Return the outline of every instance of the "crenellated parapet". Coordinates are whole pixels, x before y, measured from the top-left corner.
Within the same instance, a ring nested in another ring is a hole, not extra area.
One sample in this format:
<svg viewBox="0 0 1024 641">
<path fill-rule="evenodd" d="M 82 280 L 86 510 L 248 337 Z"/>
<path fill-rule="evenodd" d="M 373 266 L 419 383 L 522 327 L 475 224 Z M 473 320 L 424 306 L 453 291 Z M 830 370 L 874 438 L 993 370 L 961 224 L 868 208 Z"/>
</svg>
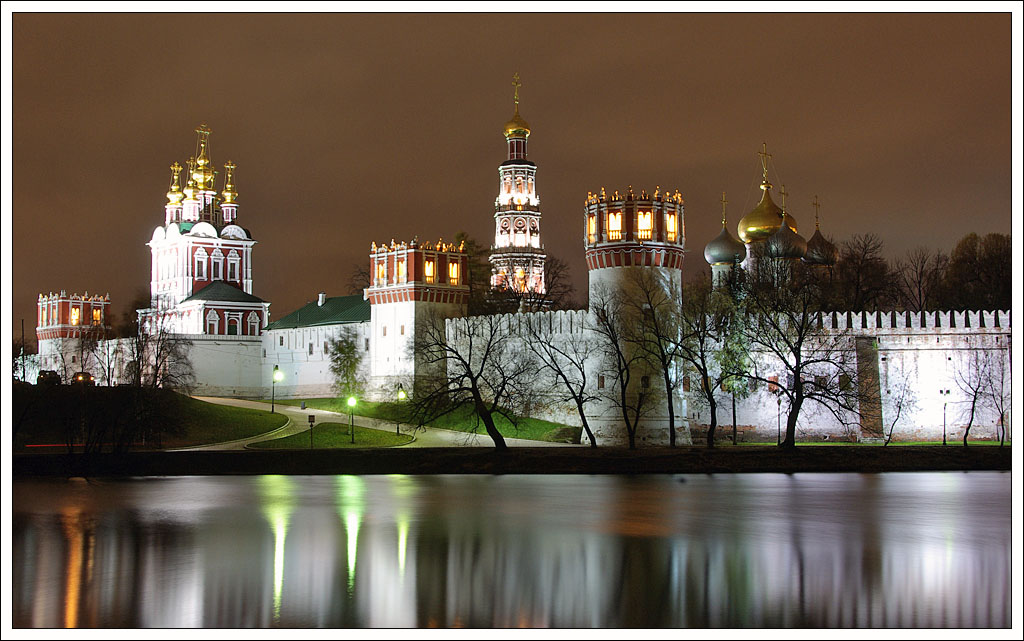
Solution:
<svg viewBox="0 0 1024 641">
<path fill-rule="evenodd" d="M 650 196 L 644 189 L 637 195 L 631 186 L 621 195 L 616 189 L 610 197 L 603 187 L 599 194 L 588 193 L 585 203 L 584 227 L 587 265 L 590 270 L 617 267 L 642 266 L 681 269 L 685 239 L 683 198 L 677 189 L 674 193 L 662 192 L 659 186 Z"/>
<path fill-rule="evenodd" d="M 468 256 L 464 249 L 464 242 L 457 245 L 443 241 L 419 243 L 417 239 L 407 242 L 396 242 L 392 239 L 390 243 L 372 243 L 369 256 L 371 284 L 364 292 L 364 298 L 374 304 L 413 301 L 464 304 L 468 302 L 469 288 L 466 278 L 468 267 Z"/>
</svg>

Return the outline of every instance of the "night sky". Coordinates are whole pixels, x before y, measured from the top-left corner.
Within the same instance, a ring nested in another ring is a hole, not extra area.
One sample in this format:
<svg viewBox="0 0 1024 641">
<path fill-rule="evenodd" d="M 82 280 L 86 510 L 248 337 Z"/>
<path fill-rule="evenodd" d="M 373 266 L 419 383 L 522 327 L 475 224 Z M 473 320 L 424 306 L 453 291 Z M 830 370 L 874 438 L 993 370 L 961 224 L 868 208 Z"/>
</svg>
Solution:
<svg viewBox="0 0 1024 641">
<path fill-rule="evenodd" d="M 521 75 L 521 113 L 532 129 L 528 158 L 537 163 L 546 250 L 569 263 L 579 300 L 585 303 L 586 275 L 582 246 L 582 205 L 589 189 L 679 189 L 686 201 L 687 273 L 706 268 L 702 248 L 720 230 L 721 194 L 727 192 L 730 230 L 759 199 L 760 145 L 767 141 L 775 187 L 786 184 L 788 208 L 806 238 L 814 231 L 813 196 L 821 199 L 821 231 L 841 241 L 860 231 L 881 235 L 891 259 L 918 245 L 947 250 L 968 231 L 1010 233 L 1012 198 L 1011 14 L 204 14 L 15 14 L 12 21 L 11 95 L 10 185 L 4 224 L 12 233 L 12 329 L 34 334 L 36 296 L 51 291 L 109 293 L 118 315 L 136 293 L 149 288 L 150 252 L 145 243 L 163 219 L 171 165 L 192 156 L 199 123 L 211 127 L 211 156 L 220 171 L 227 160 L 235 161 L 240 223 L 259 241 L 254 251 L 254 293 L 271 302 L 271 319 L 281 317 L 323 292 L 342 296 L 354 264 L 366 262 L 371 241 L 450 239 L 461 230 L 490 245 L 498 164 L 506 158 L 502 126 L 513 115 L 512 75 Z"/>
</svg>

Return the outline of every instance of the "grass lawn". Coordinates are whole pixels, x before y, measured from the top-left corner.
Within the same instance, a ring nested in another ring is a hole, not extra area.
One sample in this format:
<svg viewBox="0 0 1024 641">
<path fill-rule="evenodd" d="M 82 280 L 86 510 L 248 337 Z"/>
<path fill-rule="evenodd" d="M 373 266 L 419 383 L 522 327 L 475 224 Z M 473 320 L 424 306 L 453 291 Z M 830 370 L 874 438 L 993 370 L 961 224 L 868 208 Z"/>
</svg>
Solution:
<svg viewBox="0 0 1024 641">
<path fill-rule="evenodd" d="M 313 449 L 390 447 L 407 444 L 413 440 L 413 436 L 406 434 L 399 435 L 389 432 L 355 426 L 354 445 L 348 430 L 349 425 L 335 422 L 324 422 L 316 425 L 313 432 Z M 249 447 L 264 449 L 310 449 L 310 437 L 309 430 L 306 431 L 286 437 L 253 444 Z"/>
<path fill-rule="evenodd" d="M 503 417 L 495 416 L 497 429 L 505 437 L 554 442 L 579 442 L 582 428 L 531 418 L 520 418 L 517 425 L 513 425 Z M 379 403 L 361 400 L 355 407 L 354 414 L 384 420 L 411 423 L 410 406 L 404 403 Z M 486 433 L 482 422 L 478 427 L 476 416 L 470 408 L 464 407 L 458 411 L 440 418 L 430 423 L 431 427 L 467 432 Z M 277 400 L 276 403 L 297 406 L 304 401 L 307 407 L 347 414 L 349 409 L 344 398 L 312 398 L 310 399 L 299 399 Z"/>
<path fill-rule="evenodd" d="M 246 438 L 266 433 L 283 426 L 287 420 L 285 416 L 248 408 L 242 408 L 209 403 L 188 397 L 184 397 L 181 417 L 184 431 L 180 436 L 164 437 L 164 447 L 183 447 L 223 442 Z"/>
</svg>

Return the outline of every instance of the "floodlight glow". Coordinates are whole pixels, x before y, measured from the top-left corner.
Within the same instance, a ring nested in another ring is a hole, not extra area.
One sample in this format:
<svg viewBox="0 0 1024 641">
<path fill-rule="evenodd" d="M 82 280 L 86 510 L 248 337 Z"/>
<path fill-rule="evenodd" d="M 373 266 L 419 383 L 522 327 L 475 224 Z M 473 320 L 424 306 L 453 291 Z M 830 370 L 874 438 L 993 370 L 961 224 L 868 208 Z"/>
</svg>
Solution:
<svg viewBox="0 0 1024 641">
<path fill-rule="evenodd" d="M 347 403 L 349 407 L 354 407 L 356 404 L 356 399 L 354 396 L 348 398 Z"/>
</svg>

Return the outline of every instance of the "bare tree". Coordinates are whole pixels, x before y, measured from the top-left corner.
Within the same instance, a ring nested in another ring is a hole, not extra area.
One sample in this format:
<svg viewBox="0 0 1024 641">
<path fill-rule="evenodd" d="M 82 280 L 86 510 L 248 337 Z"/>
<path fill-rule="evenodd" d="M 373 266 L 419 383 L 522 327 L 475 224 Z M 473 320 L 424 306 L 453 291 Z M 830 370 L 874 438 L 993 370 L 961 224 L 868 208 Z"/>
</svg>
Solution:
<svg viewBox="0 0 1024 641">
<path fill-rule="evenodd" d="M 836 309 L 858 311 L 878 309 L 886 304 L 892 295 L 892 280 L 889 267 L 883 255 L 883 242 L 876 234 L 858 234 L 842 243 L 839 259 L 836 266 L 838 285 L 833 291 L 833 304 Z M 835 293 L 840 297 L 837 301 L 834 297 Z"/>
<path fill-rule="evenodd" d="M 968 447 L 968 438 L 979 409 L 985 406 L 988 399 L 993 377 L 993 359 L 990 352 L 974 349 L 969 351 L 967 357 L 959 361 L 954 372 L 954 382 L 963 397 L 961 414 L 966 416 L 967 420 L 963 435 L 963 446 Z"/>
<path fill-rule="evenodd" d="M 191 342 L 182 335 L 171 332 L 166 320 L 160 310 L 155 310 L 139 328 L 136 334 L 127 341 L 126 358 L 127 362 L 125 370 L 130 383 L 137 386 L 160 387 L 189 392 L 195 381 L 194 369 L 190 357 Z"/>
<path fill-rule="evenodd" d="M 624 303 L 620 294 L 606 291 L 595 291 L 591 301 L 592 332 L 596 339 L 604 369 L 612 374 L 613 384 L 603 396 L 621 412 L 630 450 L 636 448 L 636 436 L 640 420 L 653 409 L 655 397 L 650 387 L 649 374 L 651 368 L 646 360 L 647 354 L 636 346 L 638 341 L 635 332 L 637 319 L 627 316 L 628 308 Z"/>
<path fill-rule="evenodd" d="M 528 343 L 530 351 L 538 358 L 541 370 L 550 372 L 556 380 L 556 385 L 552 387 L 555 401 L 561 403 L 571 402 L 575 405 L 583 427 L 592 447 L 597 447 L 595 436 L 590 427 L 586 411 L 586 405 L 601 398 L 592 391 L 594 385 L 588 380 L 587 365 L 597 349 L 586 333 L 579 331 L 571 331 L 556 335 L 546 331 L 540 326 L 543 318 L 548 316 L 531 316 L 525 317 L 530 339 Z"/>
<path fill-rule="evenodd" d="M 888 430 L 884 435 L 883 447 L 888 445 L 892 440 L 895 427 L 900 421 L 913 413 L 917 406 L 912 382 L 909 373 L 905 372 L 894 382 L 889 383 L 887 393 L 891 419 Z"/>
<path fill-rule="evenodd" d="M 625 314 L 639 322 L 634 331 L 625 333 L 627 340 L 633 342 L 662 380 L 668 417 L 669 441 L 670 447 L 676 447 L 675 414 L 675 398 L 680 379 L 678 373 L 679 358 L 681 350 L 680 331 L 680 304 L 679 293 L 673 290 L 672 282 L 664 273 L 647 270 L 635 270 L 630 274 L 627 291 L 623 298 Z"/>
<path fill-rule="evenodd" d="M 904 258 L 897 260 L 893 272 L 898 290 L 900 303 L 907 310 L 916 312 L 934 309 L 938 303 L 943 274 L 949 258 L 944 254 L 921 246 L 909 251 Z"/>
<path fill-rule="evenodd" d="M 728 288 L 715 290 L 707 274 L 702 274 L 684 288 L 679 314 L 678 356 L 699 376 L 700 398 L 710 411 L 710 422 L 707 438 L 707 447 L 712 448 L 718 423 L 717 419 L 719 390 L 729 387 L 729 383 L 741 380 L 743 375 L 749 368 L 746 345 L 743 339 L 740 324 L 744 318 L 737 311 L 735 302 Z M 743 395 L 745 391 L 729 390 Z"/>
<path fill-rule="evenodd" d="M 520 349 L 509 340 L 512 335 L 510 324 L 518 321 L 516 316 L 474 316 L 453 320 L 448 331 L 444 317 L 433 315 L 418 326 L 415 347 L 421 365 L 436 370 L 439 375 L 420 381 L 411 405 L 416 422 L 422 425 L 463 407 L 470 407 L 499 451 L 507 449 L 506 441 L 495 425 L 495 416 L 503 416 L 515 426 L 519 412 L 527 405 L 530 398 L 535 366 L 527 350 Z"/>
<path fill-rule="evenodd" d="M 845 357 L 854 351 L 853 338 L 849 331 L 824 327 L 821 309 L 822 287 L 817 275 L 800 263 L 759 256 L 744 281 L 743 300 L 746 316 L 743 326 L 745 337 L 753 351 L 759 351 L 764 358 L 752 358 L 752 368 L 744 376 L 754 381 L 773 386 L 788 403 L 785 439 L 780 443 L 784 447 L 796 447 L 796 423 L 805 401 L 814 401 L 824 406 L 843 424 L 850 424 L 852 416 L 859 419 L 861 402 L 865 398 L 857 384 L 856 367 Z M 771 380 L 769 371 L 784 371 L 785 380 Z"/>
<path fill-rule="evenodd" d="M 363 290 L 371 286 L 372 280 L 372 276 L 368 264 L 364 261 L 360 261 L 352 265 L 347 283 L 347 290 L 350 295 L 362 294 Z"/>
<path fill-rule="evenodd" d="M 985 392 L 989 406 L 999 415 L 1000 448 L 1004 445 L 1006 438 L 1006 419 L 1011 410 L 1012 392 L 1009 356 L 1003 358 L 999 352 L 990 354 L 990 366 L 989 370 L 990 380 Z"/>
</svg>

